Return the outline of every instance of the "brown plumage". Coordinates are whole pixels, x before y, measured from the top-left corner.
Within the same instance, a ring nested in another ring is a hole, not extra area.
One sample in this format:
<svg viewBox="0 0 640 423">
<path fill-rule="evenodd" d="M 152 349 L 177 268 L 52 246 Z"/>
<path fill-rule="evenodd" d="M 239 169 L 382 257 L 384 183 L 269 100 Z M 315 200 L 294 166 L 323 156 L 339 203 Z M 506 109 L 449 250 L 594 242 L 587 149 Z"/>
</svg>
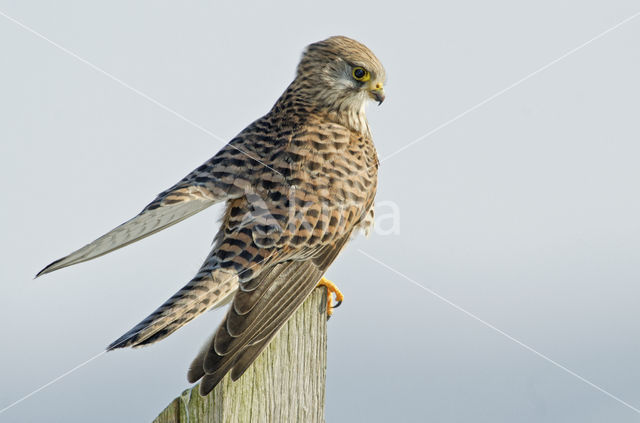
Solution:
<svg viewBox="0 0 640 423">
<path fill-rule="evenodd" d="M 194 279 L 145 319 L 110 345 L 108 349 L 149 344 L 164 338 L 206 310 L 233 301 L 224 321 L 190 366 L 188 379 L 192 382 L 202 379 L 201 394 L 207 394 L 229 371 L 233 380 L 239 378 L 279 329 L 310 293 L 356 229 L 367 229 L 372 221 L 378 162 L 364 110 L 367 99 L 383 100 L 384 68 L 367 47 L 346 37 L 333 37 L 309 46 L 303 55 L 295 79 L 268 113 L 248 126 L 217 154 L 174 186 L 162 193 L 137 216 L 86 246 L 46 267 L 39 275 L 94 258 L 141 239 L 178 222 L 217 202 L 225 201 L 227 206 L 212 250 Z"/>
</svg>

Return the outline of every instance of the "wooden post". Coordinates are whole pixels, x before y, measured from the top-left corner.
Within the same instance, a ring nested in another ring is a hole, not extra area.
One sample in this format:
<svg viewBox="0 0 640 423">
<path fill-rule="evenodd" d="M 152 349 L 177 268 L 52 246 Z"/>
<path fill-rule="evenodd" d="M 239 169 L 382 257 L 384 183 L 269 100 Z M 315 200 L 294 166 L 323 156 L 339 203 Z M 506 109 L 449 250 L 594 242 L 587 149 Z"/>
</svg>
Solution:
<svg viewBox="0 0 640 423">
<path fill-rule="evenodd" d="M 287 422 L 324 423 L 325 382 L 326 378 L 326 287 L 314 291 L 281 329 L 268 346 L 239 380 L 233 383 L 227 375 L 207 397 L 201 397 L 196 386 L 185 391 L 160 413 L 153 423 L 252 423 Z"/>
</svg>

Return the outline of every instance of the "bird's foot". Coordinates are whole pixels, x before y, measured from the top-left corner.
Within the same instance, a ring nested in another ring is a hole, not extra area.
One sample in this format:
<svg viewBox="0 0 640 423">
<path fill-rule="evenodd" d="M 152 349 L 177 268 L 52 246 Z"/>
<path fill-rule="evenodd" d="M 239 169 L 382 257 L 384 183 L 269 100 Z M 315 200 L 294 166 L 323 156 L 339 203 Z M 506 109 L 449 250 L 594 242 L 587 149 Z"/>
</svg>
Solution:
<svg viewBox="0 0 640 423">
<path fill-rule="evenodd" d="M 317 287 L 324 286 L 327 290 L 327 317 L 330 318 L 333 312 L 333 309 L 341 305 L 342 301 L 344 300 L 344 296 L 335 284 L 324 277 L 318 282 Z M 334 305 L 332 299 L 332 293 L 335 298 L 336 303 Z"/>
</svg>

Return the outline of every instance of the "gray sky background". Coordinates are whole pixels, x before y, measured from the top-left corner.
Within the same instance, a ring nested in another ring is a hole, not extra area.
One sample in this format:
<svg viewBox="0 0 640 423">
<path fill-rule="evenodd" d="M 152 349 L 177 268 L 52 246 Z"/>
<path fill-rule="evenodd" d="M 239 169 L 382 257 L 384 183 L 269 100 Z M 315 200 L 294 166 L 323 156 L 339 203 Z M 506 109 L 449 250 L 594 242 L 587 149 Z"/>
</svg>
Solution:
<svg viewBox="0 0 640 423">
<path fill-rule="evenodd" d="M 327 273 L 344 291 L 347 299 L 330 322 L 326 421 L 525 422 L 635 422 L 640 415 L 367 258 L 359 248 L 640 409 L 640 282 L 639 112 L 640 108 L 640 16 L 380 165 L 379 201 L 394 201 L 400 209 L 400 234 L 356 239 Z M 217 152 L 221 143 L 0 16 L 0 172 L 4 185 L 1 216 L 0 409 L 98 353 L 187 282 L 207 255 L 222 207 L 216 206 L 160 234 L 101 258 L 32 281 L 37 270 L 133 216 L 156 195 Z M 381 159 L 455 116 L 640 10 L 635 1 L 344 2 L 340 1 L 236 4 L 213 2 L 0 2 L 1 10 L 227 140 L 267 111 L 292 79 L 301 51 L 307 44 L 340 33 L 367 43 L 388 69 L 387 102 L 368 113 Z M 0 415 L 0 421 L 150 421 L 187 385 L 185 374 L 190 359 L 221 319 L 222 311 L 205 314 L 163 342 L 149 348 L 108 353 Z"/>
</svg>

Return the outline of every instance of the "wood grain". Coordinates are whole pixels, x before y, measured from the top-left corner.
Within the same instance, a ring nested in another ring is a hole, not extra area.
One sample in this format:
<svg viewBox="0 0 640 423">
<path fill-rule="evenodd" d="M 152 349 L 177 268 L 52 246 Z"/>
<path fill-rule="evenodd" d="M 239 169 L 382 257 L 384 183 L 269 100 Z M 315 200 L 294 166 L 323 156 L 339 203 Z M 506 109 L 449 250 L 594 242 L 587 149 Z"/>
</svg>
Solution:
<svg viewBox="0 0 640 423">
<path fill-rule="evenodd" d="M 327 333 L 326 328 L 326 289 L 323 287 L 315 290 L 282 328 L 269 345 L 241 378 L 233 383 L 228 376 L 206 397 L 200 397 L 197 386 L 186 390 L 159 414 L 153 423 L 244 423 L 293 422 L 324 423 Z"/>
</svg>

